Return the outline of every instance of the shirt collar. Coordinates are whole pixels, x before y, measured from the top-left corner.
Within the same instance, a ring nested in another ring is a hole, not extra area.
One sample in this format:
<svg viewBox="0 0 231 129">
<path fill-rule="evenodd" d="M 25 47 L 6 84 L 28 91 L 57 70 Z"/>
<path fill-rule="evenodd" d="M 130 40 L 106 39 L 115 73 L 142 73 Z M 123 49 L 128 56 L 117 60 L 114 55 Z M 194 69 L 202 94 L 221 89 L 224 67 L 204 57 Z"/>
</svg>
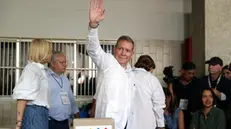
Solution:
<svg viewBox="0 0 231 129">
<path fill-rule="evenodd" d="M 135 68 L 132 70 L 142 71 L 147 72 L 144 68 Z"/>
<path fill-rule="evenodd" d="M 59 76 L 50 68 L 47 68 L 46 70 L 49 76 L 50 75 L 57 77 L 61 77 L 64 75 L 62 74 Z"/>
<path fill-rule="evenodd" d="M 213 106 L 209 112 L 208 111 L 207 117 L 213 114 L 214 110 L 214 108 Z M 200 111 L 201 112 L 199 113 L 204 115 L 204 112 L 202 108 Z"/>
<path fill-rule="evenodd" d="M 127 64 L 126 67 L 125 72 L 131 72 L 132 70 L 132 68 L 130 64 Z"/>
<path fill-rule="evenodd" d="M 44 64 L 39 63 L 31 61 L 28 61 L 28 65 L 30 63 L 34 64 L 40 68 L 41 69 L 45 69 L 45 68 Z"/>
</svg>

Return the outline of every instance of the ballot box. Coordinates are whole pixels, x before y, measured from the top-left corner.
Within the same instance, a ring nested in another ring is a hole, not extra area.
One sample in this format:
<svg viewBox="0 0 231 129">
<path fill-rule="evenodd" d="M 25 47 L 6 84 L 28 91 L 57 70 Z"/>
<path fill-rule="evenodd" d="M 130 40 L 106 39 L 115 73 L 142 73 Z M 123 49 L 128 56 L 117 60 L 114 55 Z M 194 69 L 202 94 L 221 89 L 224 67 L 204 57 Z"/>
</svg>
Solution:
<svg viewBox="0 0 231 129">
<path fill-rule="evenodd" d="M 74 119 L 73 124 L 73 129 L 114 129 L 114 120 L 110 118 L 85 118 L 83 119 Z"/>
</svg>

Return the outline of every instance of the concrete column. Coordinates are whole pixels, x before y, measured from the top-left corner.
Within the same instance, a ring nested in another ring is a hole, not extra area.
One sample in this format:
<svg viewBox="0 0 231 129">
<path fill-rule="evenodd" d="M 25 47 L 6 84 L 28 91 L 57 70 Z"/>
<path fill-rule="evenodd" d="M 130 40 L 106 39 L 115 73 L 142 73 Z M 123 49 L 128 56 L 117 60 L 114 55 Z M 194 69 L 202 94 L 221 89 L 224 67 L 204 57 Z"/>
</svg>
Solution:
<svg viewBox="0 0 231 129">
<path fill-rule="evenodd" d="M 198 68 L 198 75 L 203 75 L 207 69 L 205 66 L 204 62 L 214 56 L 218 56 L 222 58 L 224 62 L 224 64 L 231 62 L 231 44 L 229 40 L 230 40 L 231 36 L 231 0 L 192 0 L 192 19 L 191 30 L 193 45 L 193 60 L 196 64 Z"/>
</svg>

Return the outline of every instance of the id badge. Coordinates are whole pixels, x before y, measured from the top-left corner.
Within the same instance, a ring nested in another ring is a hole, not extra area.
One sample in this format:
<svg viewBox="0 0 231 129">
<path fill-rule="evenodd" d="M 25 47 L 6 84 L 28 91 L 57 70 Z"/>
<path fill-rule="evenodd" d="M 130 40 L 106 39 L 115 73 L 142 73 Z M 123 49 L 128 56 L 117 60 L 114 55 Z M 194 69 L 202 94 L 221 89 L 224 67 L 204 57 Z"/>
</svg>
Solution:
<svg viewBox="0 0 231 129">
<path fill-rule="evenodd" d="M 188 104 L 188 100 L 186 99 L 180 99 L 179 109 L 180 108 L 182 110 L 187 110 Z"/>
<path fill-rule="evenodd" d="M 62 92 L 64 91 L 60 92 L 60 96 L 61 98 L 62 104 L 66 105 L 70 104 L 70 103 L 67 92 Z"/>
</svg>

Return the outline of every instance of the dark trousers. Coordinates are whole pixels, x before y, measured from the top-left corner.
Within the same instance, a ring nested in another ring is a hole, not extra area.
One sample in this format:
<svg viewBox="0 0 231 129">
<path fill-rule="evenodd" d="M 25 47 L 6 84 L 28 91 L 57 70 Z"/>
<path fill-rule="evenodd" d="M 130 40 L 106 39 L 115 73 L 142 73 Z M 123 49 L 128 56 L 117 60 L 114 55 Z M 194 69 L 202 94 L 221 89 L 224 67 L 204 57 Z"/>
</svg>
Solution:
<svg viewBox="0 0 231 129">
<path fill-rule="evenodd" d="M 50 118 L 49 121 L 49 129 L 69 129 L 69 124 L 68 119 L 63 121 L 58 121 L 54 119 Z"/>
</svg>

